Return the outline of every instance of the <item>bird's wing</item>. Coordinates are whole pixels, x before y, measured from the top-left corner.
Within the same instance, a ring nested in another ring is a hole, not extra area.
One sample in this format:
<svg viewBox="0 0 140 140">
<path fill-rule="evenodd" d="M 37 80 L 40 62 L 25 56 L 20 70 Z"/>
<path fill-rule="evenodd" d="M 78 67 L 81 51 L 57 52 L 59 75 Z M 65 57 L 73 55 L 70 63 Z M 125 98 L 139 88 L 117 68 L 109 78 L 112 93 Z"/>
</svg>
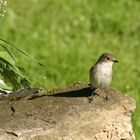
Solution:
<svg viewBox="0 0 140 140">
<path fill-rule="evenodd" d="M 89 73 L 89 77 L 90 83 L 91 85 L 91 78 L 93 73 L 94 65 L 93 65 L 90 70 Z"/>
<path fill-rule="evenodd" d="M 95 65 L 93 65 L 90 70 L 90 74 L 93 70 Z"/>
</svg>

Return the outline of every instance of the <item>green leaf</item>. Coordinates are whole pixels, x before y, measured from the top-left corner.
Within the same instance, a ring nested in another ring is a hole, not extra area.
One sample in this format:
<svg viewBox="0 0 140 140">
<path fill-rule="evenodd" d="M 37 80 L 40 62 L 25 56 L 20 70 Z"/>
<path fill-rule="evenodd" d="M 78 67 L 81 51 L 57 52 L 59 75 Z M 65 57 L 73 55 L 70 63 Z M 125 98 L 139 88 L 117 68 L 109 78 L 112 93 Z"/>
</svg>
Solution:
<svg viewBox="0 0 140 140">
<path fill-rule="evenodd" d="M 0 72 L 3 77 L 4 81 L 8 86 L 12 86 L 12 89 L 15 90 L 22 88 L 28 88 L 30 87 L 30 83 L 28 79 L 20 74 L 19 70 L 13 65 L 3 58 L 0 57 Z"/>
<path fill-rule="evenodd" d="M 13 47 L 18 51 L 27 57 L 31 59 L 31 60 L 35 62 L 41 66 L 46 67 L 45 65 L 39 62 L 31 56 L 31 55 L 24 51 L 20 49 L 19 49 L 13 44 L 12 43 L 0 38 L 1 41 L 11 46 L 12 47 Z M 11 53 L 10 55 L 11 52 L 9 51 L 10 53 L 8 54 L 12 57 Z M 9 50 L 7 48 L 6 47 L 7 51 Z M 4 46 L 3 44 L 2 48 Z M 13 59 L 15 59 L 14 56 Z M 1 44 L 0 43 L 0 45 L 1 45 Z"/>
<path fill-rule="evenodd" d="M 8 47 L 6 47 L 2 44 L 0 42 L 0 44 L 6 51 L 11 57 L 15 62 L 16 60 L 14 56 L 7 48 Z"/>
<path fill-rule="evenodd" d="M 8 60 L 6 61 L 10 63 L 13 65 L 15 65 L 15 61 L 11 58 L 12 57 L 8 55 L 10 54 L 4 51 L 0 51 L 0 57 L 6 59 L 4 60 Z"/>
<path fill-rule="evenodd" d="M 12 87 L 11 87 L 7 85 L 5 85 L 7 84 L 2 81 L 4 80 L 0 80 L 0 89 L 3 90 L 1 89 L 5 90 L 9 90 L 8 91 L 12 90 Z"/>
</svg>

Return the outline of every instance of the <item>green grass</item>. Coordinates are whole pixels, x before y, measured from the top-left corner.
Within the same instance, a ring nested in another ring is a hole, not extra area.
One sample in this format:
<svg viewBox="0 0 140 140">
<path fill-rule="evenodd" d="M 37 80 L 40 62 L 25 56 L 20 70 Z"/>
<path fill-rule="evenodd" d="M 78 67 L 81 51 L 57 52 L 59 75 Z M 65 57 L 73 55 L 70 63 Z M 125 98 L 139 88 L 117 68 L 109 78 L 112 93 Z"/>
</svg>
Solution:
<svg viewBox="0 0 140 140">
<path fill-rule="evenodd" d="M 111 52 L 117 57 L 120 63 L 114 66 L 114 74 L 112 86 L 119 89 L 119 90 L 132 96 L 136 99 L 137 103 L 136 111 L 133 116 L 133 126 L 137 139 L 140 140 L 140 132 L 139 134 L 140 126 L 140 85 L 139 87 L 140 79 L 140 4 L 140 0 L 118 0 L 114 1 L 104 0 L 72 0 L 68 1 L 64 0 L 30 0 L 26 1 L 20 0 L 10 0 L 8 3 L 8 11 L 4 18 L 0 18 L 0 37 L 12 42 L 20 48 L 25 50 L 48 67 L 44 68 L 38 66 L 32 62 L 16 53 L 18 60 L 18 64 L 25 67 L 28 76 L 31 81 L 33 86 L 39 86 L 47 88 L 59 87 L 63 87 L 79 81 L 88 82 L 88 73 L 90 68 L 95 62 L 98 57 L 104 52 Z"/>
</svg>

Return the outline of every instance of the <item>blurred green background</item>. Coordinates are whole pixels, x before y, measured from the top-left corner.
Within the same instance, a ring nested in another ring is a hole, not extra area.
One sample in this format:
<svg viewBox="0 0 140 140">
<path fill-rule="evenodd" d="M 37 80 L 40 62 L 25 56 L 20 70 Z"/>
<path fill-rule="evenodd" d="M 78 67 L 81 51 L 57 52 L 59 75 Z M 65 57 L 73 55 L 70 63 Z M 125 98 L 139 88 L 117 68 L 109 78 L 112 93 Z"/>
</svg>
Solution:
<svg viewBox="0 0 140 140">
<path fill-rule="evenodd" d="M 26 51 L 48 67 L 44 68 L 38 66 L 24 57 L 20 54 L 16 53 L 19 65 L 25 67 L 26 73 L 34 87 L 43 87 L 47 89 L 58 87 L 63 87 L 80 81 L 87 83 L 88 81 L 90 67 L 94 64 L 97 58 L 104 52 L 111 52 L 117 57 L 120 63 L 115 65 L 112 86 L 127 94 L 134 97 L 137 102 L 137 107 L 132 119 L 133 123 L 133 128 L 138 140 L 140 140 L 140 85 L 139 87 L 140 79 L 140 0 L 118 0 L 114 1 L 106 0 L 66 0 L 30 0 L 26 1 L 20 0 L 8 0 L 7 11 L 4 18 L 0 18 L 0 37 L 15 44 L 18 47 Z"/>
</svg>

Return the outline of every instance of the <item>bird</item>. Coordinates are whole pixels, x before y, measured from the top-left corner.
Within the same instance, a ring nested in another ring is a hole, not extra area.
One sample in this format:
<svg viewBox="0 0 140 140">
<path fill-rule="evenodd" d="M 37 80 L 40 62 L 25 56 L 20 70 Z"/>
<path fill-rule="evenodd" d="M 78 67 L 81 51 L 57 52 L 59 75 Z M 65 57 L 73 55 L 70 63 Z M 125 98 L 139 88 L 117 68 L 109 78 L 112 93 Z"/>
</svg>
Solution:
<svg viewBox="0 0 140 140">
<path fill-rule="evenodd" d="M 94 90 L 98 88 L 104 88 L 109 87 L 110 84 L 112 80 L 112 70 L 113 72 L 112 68 L 114 63 L 118 63 L 118 60 L 110 53 L 103 53 L 98 59 L 96 63 L 92 66 L 90 70 L 89 75 L 90 84 L 92 88 L 92 90 Z"/>
</svg>

